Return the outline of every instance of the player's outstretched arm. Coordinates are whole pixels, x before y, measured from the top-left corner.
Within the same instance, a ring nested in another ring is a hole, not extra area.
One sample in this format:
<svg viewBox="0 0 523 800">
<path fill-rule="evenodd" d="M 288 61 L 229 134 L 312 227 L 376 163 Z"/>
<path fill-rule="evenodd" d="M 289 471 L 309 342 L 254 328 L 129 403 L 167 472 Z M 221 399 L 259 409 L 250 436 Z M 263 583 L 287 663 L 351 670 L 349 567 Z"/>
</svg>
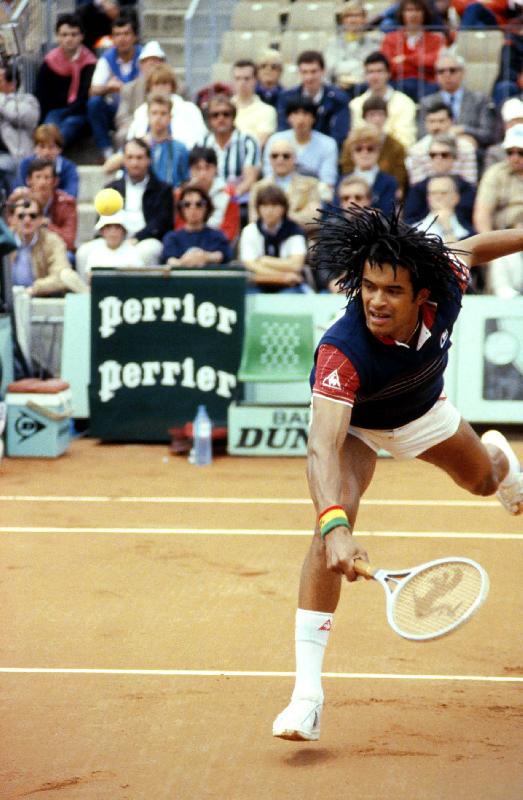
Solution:
<svg viewBox="0 0 523 800">
<path fill-rule="evenodd" d="M 347 405 L 316 396 L 314 395 L 312 421 L 309 437 L 307 470 L 310 492 L 318 514 L 331 507 L 341 505 L 344 494 L 344 485 L 350 483 L 350 476 L 343 474 L 343 452 L 351 416 L 351 407 Z M 367 553 L 352 536 L 352 529 L 344 526 L 338 526 L 329 531 L 324 538 L 326 563 L 328 569 L 345 574 L 350 581 L 355 580 L 357 576 L 354 570 L 354 558 L 368 559 Z"/>
<path fill-rule="evenodd" d="M 519 229 L 506 229 L 508 230 L 489 231 L 475 235 L 457 243 L 456 247 L 457 255 L 471 267 L 482 264 L 503 256 L 522 251 L 523 247 L 523 231 Z"/>
</svg>

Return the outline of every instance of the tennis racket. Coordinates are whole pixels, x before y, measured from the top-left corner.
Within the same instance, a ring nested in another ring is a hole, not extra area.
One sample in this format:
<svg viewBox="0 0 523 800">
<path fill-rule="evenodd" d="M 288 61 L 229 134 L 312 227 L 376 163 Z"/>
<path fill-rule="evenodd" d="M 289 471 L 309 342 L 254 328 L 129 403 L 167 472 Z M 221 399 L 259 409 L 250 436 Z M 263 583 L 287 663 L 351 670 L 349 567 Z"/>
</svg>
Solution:
<svg viewBox="0 0 523 800">
<path fill-rule="evenodd" d="M 386 596 L 387 619 L 394 631 L 404 638 L 419 641 L 434 639 L 449 633 L 469 619 L 478 609 L 487 597 L 490 584 L 486 571 L 477 563 L 469 558 L 453 557 L 434 560 L 406 570 L 389 570 L 376 568 L 361 559 L 356 560 L 354 565 L 357 574 L 378 581 L 384 588 Z"/>
</svg>

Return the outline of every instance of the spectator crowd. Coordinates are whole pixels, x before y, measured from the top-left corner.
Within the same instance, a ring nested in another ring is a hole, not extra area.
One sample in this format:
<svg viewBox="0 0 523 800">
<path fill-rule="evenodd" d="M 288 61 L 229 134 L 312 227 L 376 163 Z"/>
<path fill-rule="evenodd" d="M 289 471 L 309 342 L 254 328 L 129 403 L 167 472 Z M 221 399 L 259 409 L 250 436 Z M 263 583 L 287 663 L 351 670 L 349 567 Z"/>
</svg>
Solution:
<svg viewBox="0 0 523 800">
<path fill-rule="evenodd" d="M 60 14 L 55 23 L 56 42 L 39 67 L 33 93 L 26 91 L 17 61 L 3 61 L 0 67 L 0 173 L 5 200 L 5 218 L 18 248 L 9 256 L 11 282 L 38 296 L 88 290 L 93 267 L 142 268 L 162 264 L 175 268 L 219 267 L 234 260 L 248 272 L 249 292 L 336 292 L 336 288 L 308 266 L 308 246 L 314 237 L 317 212 L 327 203 L 338 207 L 371 206 L 388 213 L 399 205 L 403 218 L 452 244 L 476 232 L 523 225 L 523 22 L 518 4 L 403 0 L 372 20 L 361 0 L 348 0 L 337 11 L 338 30 L 323 50 L 303 50 L 297 57 L 298 84 L 288 89 L 282 85 L 283 63 L 280 51 L 270 48 L 233 64 L 229 82 L 206 86 L 193 101 L 187 98 L 158 41 L 141 41 L 135 12 L 113 1 L 84 4 L 74 13 Z M 73 154 L 79 143 L 91 140 L 97 152 L 93 159 L 103 169 L 107 185 L 120 191 L 124 209 L 111 217 L 99 217 L 89 241 L 77 241 L 79 176 Z M 502 27 L 506 36 L 500 52 L 499 74 L 489 95 L 467 88 L 467 65 L 455 47 L 460 27 Z M 506 266 L 495 262 L 483 268 L 469 291 L 512 297 L 523 293 L 523 262 L 519 253 Z"/>
</svg>

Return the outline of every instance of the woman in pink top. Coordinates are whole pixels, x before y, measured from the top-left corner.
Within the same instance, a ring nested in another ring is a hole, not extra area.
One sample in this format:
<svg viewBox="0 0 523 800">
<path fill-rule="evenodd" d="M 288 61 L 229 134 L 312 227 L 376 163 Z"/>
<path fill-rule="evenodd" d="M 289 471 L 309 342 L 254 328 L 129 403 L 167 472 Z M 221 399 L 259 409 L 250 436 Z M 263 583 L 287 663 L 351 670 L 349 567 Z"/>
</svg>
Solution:
<svg viewBox="0 0 523 800">
<path fill-rule="evenodd" d="M 401 28 L 386 34 L 383 40 L 381 50 L 391 63 L 392 82 L 395 88 L 406 93 L 417 103 L 422 96 L 438 91 L 438 86 L 435 82 L 435 64 L 439 50 L 445 45 L 445 39 L 442 33 L 425 30 L 432 23 L 432 14 L 425 0 L 401 0 L 398 7 L 397 17 Z"/>
</svg>

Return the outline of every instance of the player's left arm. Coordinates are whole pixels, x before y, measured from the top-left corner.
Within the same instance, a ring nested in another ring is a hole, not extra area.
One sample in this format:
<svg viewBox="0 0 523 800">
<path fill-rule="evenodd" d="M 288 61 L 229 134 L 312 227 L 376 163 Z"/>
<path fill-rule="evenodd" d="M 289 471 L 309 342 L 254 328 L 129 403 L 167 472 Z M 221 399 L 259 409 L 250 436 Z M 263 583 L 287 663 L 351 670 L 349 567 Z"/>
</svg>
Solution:
<svg viewBox="0 0 523 800">
<path fill-rule="evenodd" d="M 498 258 L 523 250 L 523 229 L 508 229 L 507 230 L 489 231 L 475 235 L 457 243 L 455 250 L 457 257 L 471 267 L 481 265 Z"/>
</svg>

